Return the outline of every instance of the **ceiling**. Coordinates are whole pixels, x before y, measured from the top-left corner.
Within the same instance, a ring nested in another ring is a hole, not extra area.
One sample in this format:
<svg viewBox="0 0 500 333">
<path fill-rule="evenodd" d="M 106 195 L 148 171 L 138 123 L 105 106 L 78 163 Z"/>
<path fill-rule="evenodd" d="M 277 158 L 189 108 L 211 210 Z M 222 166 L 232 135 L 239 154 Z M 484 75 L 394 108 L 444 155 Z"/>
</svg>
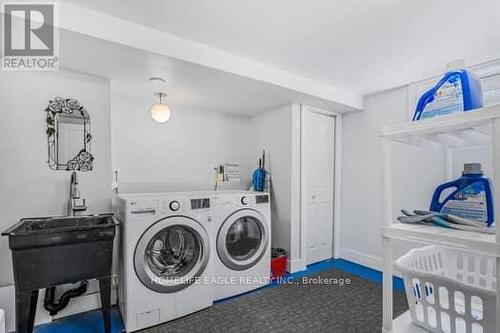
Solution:
<svg viewBox="0 0 500 333">
<path fill-rule="evenodd" d="M 172 106 L 182 106 L 223 112 L 243 116 L 251 116 L 283 104 L 294 103 L 302 103 L 315 107 L 335 112 L 350 111 L 346 106 L 267 83 L 203 66 L 190 63 L 104 40 L 73 32 L 62 30 L 60 34 L 60 68 L 93 75 L 110 79 L 113 93 L 143 100 L 147 103 L 152 103 L 158 99 L 153 95 L 159 91 L 167 93 L 167 103 Z M 166 79 L 166 84 L 152 84 L 148 78 L 157 76 Z"/>
<path fill-rule="evenodd" d="M 168 0 L 160 1 L 106 0 L 66 0 L 72 3 L 172 34 L 272 66 L 305 77 L 337 87 L 364 94 L 368 94 L 398 86 L 436 75 L 443 71 L 446 63 L 453 59 L 464 59 L 471 65 L 500 57 L 500 0 L 425 0 L 415 1 L 393 0 L 352 0 L 348 1 L 318 0 L 313 1 L 293 0 L 257 0 L 249 1 L 227 0 Z"/>
</svg>

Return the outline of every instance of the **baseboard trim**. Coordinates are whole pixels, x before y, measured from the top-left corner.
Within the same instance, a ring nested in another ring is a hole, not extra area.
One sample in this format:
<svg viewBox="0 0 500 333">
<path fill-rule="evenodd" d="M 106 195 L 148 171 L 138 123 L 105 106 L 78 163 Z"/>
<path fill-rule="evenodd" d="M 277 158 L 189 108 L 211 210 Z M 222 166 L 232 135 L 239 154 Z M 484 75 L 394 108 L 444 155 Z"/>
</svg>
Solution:
<svg viewBox="0 0 500 333">
<path fill-rule="evenodd" d="M 294 273 L 306 270 L 306 268 L 303 264 L 301 258 L 297 258 L 292 260 L 289 258 L 287 260 L 287 272 L 292 273 Z"/>
<path fill-rule="evenodd" d="M 6 332 L 15 332 L 15 289 L 14 285 L 8 285 L 0 287 L 0 306 L 5 312 L 5 316 Z M 35 325 L 37 325 L 51 322 L 52 319 L 48 312 L 44 310 L 43 306 L 43 302 L 44 294 L 42 290 L 39 294 L 36 313 L 35 320 Z"/>
<path fill-rule="evenodd" d="M 82 295 L 76 298 L 72 299 L 66 307 L 55 315 L 54 314 L 53 319 L 58 319 L 79 313 L 97 309 L 100 308 L 100 295 L 97 291 L 97 293 L 89 294 Z"/>
<path fill-rule="evenodd" d="M 343 259 L 378 271 L 383 272 L 383 259 L 373 256 L 362 253 L 357 251 L 344 248 L 340 248 L 340 258 L 338 259 Z M 401 278 L 402 276 L 398 270 L 394 269 L 392 274 L 396 277 Z"/>
<path fill-rule="evenodd" d="M 52 322 L 52 320 L 83 312 L 100 308 L 100 294 L 97 292 L 80 296 L 71 300 L 67 307 L 54 316 L 52 316 L 43 308 L 44 290 L 40 290 L 35 318 L 35 325 L 38 325 Z M 0 287 L 0 308 L 5 311 L 6 332 L 11 332 L 15 331 L 15 289 L 14 285 L 10 285 Z M 114 287 L 111 291 L 111 301 L 112 305 L 116 304 L 116 290 Z"/>
<path fill-rule="evenodd" d="M 99 289 L 92 292 L 82 295 L 75 298 L 71 299 L 67 306 L 51 318 L 55 319 L 59 319 L 64 317 L 73 315 L 79 313 L 99 309 L 101 308 L 101 302 Z M 115 305 L 117 300 L 116 289 L 112 287 L 111 292 L 111 304 Z"/>
<path fill-rule="evenodd" d="M 341 248 L 340 251 L 340 258 L 349 261 L 353 262 L 360 265 L 380 271 L 384 270 L 383 269 L 383 262 L 382 258 L 377 257 L 370 255 L 365 254 L 351 249 Z"/>
</svg>

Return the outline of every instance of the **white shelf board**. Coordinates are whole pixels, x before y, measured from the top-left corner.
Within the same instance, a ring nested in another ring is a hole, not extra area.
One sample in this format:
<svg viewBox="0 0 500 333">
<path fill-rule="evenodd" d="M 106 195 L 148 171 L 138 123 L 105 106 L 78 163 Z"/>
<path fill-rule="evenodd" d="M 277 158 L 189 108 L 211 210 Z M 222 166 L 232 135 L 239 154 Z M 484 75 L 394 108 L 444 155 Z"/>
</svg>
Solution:
<svg viewBox="0 0 500 333">
<path fill-rule="evenodd" d="M 428 333 L 428 331 L 424 329 L 419 327 L 412 322 L 411 316 L 409 310 L 393 320 L 393 326 L 392 333 Z"/>
<path fill-rule="evenodd" d="M 494 234 L 487 234 L 453 229 L 435 226 L 431 226 L 418 224 L 408 224 L 397 222 L 387 226 L 382 226 L 382 235 L 385 237 L 428 244 L 432 244 L 462 249 L 477 253 L 500 257 L 500 245 L 496 243 L 496 239 Z"/>
<path fill-rule="evenodd" d="M 450 148 L 491 145 L 492 140 L 492 121 L 500 117 L 500 105 L 496 105 L 481 109 L 422 120 L 414 122 L 408 122 L 384 127 L 381 129 L 380 136 L 394 141 L 418 146 L 436 148 Z"/>
</svg>

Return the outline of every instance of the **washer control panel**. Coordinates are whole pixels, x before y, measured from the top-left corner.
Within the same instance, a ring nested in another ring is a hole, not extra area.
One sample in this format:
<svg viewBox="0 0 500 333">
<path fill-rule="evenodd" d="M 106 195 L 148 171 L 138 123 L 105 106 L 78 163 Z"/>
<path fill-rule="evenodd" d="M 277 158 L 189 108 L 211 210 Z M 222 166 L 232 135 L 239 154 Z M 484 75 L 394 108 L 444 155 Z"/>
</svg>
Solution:
<svg viewBox="0 0 500 333">
<path fill-rule="evenodd" d="M 192 199 L 190 200 L 191 204 L 191 209 L 193 210 L 202 209 L 206 209 L 210 208 L 210 199 L 208 198 L 198 198 L 196 199 Z"/>
<path fill-rule="evenodd" d="M 128 210 L 130 214 L 137 216 L 151 215 L 155 215 L 157 213 L 158 207 L 158 201 L 155 199 L 141 199 L 139 200 L 133 200 L 129 201 L 128 206 Z"/>
<path fill-rule="evenodd" d="M 186 207 L 186 200 L 181 198 L 163 198 L 161 199 L 160 200 L 160 213 L 165 214 L 166 214 L 185 211 Z"/>
<path fill-rule="evenodd" d="M 175 200 L 174 200 L 170 202 L 169 207 L 170 210 L 176 212 L 174 211 L 178 211 L 181 207 L 181 205 L 179 201 Z"/>
<path fill-rule="evenodd" d="M 164 214 L 173 213 L 178 213 L 190 211 L 207 210 L 211 207 L 211 203 L 209 198 L 198 198 L 180 197 L 176 197 L 170 198 L 166 197 L 160 199 L 159 208 L 160 206 L 160 213 Z"/>
</svg>

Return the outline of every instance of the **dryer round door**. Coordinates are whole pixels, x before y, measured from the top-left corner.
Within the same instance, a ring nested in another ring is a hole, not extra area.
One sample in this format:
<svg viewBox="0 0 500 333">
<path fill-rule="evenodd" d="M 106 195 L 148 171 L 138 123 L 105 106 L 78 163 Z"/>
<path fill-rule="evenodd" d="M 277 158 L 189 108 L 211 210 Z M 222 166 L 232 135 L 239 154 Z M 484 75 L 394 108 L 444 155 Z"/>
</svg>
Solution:
<svg viewBox="0 0 500 333">
<path fill-rule="evenodd" d="M 134 264 L 136 273 L 141 282 L 148 288 L 154 291 L 162 293 L 169 293 L 181 290 L 192 284 L 202 274 L 206 267 L 209 259 L 209 237 L 206 231 L 196 220 L 183 216 L 173 216 L 159 220 L 143 233 L 136 246 L 134 257 Z"/>
<path fill-rule="evenodd" d="M 252 267 L 256 265 L 265 253 L 268 245 L 269 228 L 263 215 L 256 211 L 251 209 L 242 209 L 227 217 L 220 227 L 217 237 L 217 250 L 219 257 L 224 264 L 231 269 L 236 270 L 244 270 Z"/>
</svg>

